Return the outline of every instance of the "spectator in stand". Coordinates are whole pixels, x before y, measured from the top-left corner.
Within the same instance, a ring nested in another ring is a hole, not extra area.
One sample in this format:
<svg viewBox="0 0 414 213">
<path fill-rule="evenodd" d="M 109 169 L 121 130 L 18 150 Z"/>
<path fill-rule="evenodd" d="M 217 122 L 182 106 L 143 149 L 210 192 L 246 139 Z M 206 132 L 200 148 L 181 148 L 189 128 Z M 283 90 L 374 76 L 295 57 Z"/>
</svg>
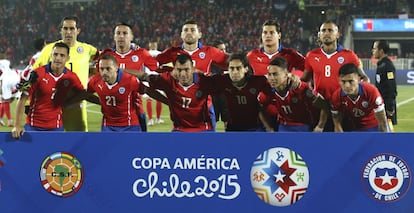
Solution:
<svg viewBox="0 0 414 213">
<path fill-rule="evenodd" d="M 350 121 L 349 131 L 374 131 L 389 132 L 386 116 L 384 102 L 377 88 L 369 83 L 363 82 L 360 81 L 360 73 L 357 66 L 352 63 L 348 63 L 341 66 L 339 70 L 339 79 L 340 87 L 333 93 L 331 98 L 332 110 L 332 115 L 335 132 L 343 132 L 342 121 L 343 118 L 348 118 Z"/>
<path fill-rule="evenodd" d="M 340 87 L 338 77 L 339 69 L 343 64 L 350 63 L 354 63 L 358 68 L 360 78 L 365 81 L 369 80 L 365 73 L 360 67 L 360 61 L 357 56 L 353 51 L 343 48 L 337 41 L 340 35 L 338 29 L 338 27 L 333 21 L 327 20 L 320 26 L 320 30 L 318 34 L 321 47 L 313 50 L 307 53 L 305 63 L 305 69 L 301 79 L 306 82 L 309 82 L 313 78 L 314 86 L 314 93 L 319 95 L 315 103 L 322 103 L 326 101 L 330 102 L 332 93 Z M 334 127 L 332 123 L 332 119 L 328 119 L 330 113 L 326 110 L 321 110 L 319 121 L 317 126 L 315 126 L 314 131 L 318 132 L 323 131 L 333 131 Z"/>
<path fill-rule="evenodd" d="M 397 96 L 396 71 L 393 62 L 389 58 L 387 54 L 390 50 L 388 42 L 384 40 L 378 40 L 373 43 L 372 53 L 375 58 L 378 59 L 377 66 L 375 81 L 375 85 L 378 89 L 384 100 L 386 113 L 388 119 L 390 119 L 393 125 L 397 125 L 397 117 L 396 96 Z"/>
</svg>

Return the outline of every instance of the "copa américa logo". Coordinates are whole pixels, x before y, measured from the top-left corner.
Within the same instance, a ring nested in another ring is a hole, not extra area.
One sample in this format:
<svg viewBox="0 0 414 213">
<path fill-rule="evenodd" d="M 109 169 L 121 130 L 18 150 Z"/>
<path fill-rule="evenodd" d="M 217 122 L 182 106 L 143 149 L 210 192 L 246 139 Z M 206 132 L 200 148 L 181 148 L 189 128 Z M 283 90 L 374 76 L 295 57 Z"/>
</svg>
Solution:
<svg viewBox="0 0 414 213">
<path fill-rule="evenodd" d="M 45 158 L 41 165 L 40 174 L 41 183 L 46 191 L 60 197 L 66 198 L 75 194 L 78 192 L 82 185 L 84 177 L 84 173 L 83 168 L 80 162 L 72 154 L 65 152 L 56 152 Z"/>
<path fill-rule="evenodd" d="M 293 204 L 303 197 L 308 187 L 309 181 L 309 172 L 306 163 L 299 154 L 289 149 L 281 147 L 276 147 L 265 151 L 256 158 L 251 169 L 250 176 L 251 183 L 254 190 L 259 198 L 266 203 L 275 206 L 287 206 Z"/>
<path fill-rule="evenodd" d="M 363 169 L 363 176 L 362 174 L 363 183 L 367 191 L 373 199 L 384 202 L 391 202 L 396 201 L 403 197 L 407 193 L 411 183 L 411 172 L 408 166 L 404 160 L 398 156 L 393 154 L 383 153 L 377 155 L 373 157 L 368 161 Z"/>
</svg>

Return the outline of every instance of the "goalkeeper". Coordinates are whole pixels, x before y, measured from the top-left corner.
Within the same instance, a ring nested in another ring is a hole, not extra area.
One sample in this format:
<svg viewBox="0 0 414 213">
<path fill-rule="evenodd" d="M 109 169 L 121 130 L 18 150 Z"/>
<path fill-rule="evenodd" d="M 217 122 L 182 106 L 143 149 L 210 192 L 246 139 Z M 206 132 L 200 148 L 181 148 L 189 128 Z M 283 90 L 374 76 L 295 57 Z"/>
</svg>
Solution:
<svg viewBox="0 0 414 213">
<path fill-rule="evenodd" d="M 44 47 L 38 59 L 32 67 L 34 69 L 47 64 L 50 61 L 53 45 L 58 42 L 66 43 L 70 48 L 70 59 L 66 62 L 66 66 L 78 76 L 84 88 L 86 88 L 89 75 L 89 62 L 94 60 L 98 54 L 98 49 L 89 44 L 77 41 L 77 37 L 80 33 L 79 22 L 78 18 L 74 16 L 64 17 L 61 23 L 60 30 L 62 40 L 50 43 Z M 87 122 L 86 101 L 74 104 L 70 106 L 63 108 L 63 120 L 65 131 L 88 131 Z"/>
</svg>

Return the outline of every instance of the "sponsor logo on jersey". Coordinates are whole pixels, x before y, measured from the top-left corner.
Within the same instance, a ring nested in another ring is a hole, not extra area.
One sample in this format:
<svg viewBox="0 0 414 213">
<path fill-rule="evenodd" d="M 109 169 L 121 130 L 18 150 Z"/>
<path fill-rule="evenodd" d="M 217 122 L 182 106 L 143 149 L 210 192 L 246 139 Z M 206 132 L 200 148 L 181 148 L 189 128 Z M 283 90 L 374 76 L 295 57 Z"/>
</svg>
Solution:
<svg viewBox="0 0 414 213">
<path fill-rule="evenodd" d="M 370 196 L 374 199 L 378 201 L 385 202 L 391 202 L 396 201 L 403 197 L 407 192 L 410 186 L 411 180 L 411 172 L 408 166 L 404 160 L 398 156 L 391 154 L 386 153 L 377 155 L 368 160 L 362 172 L 363 185 Z"/>
<path fill-rule="evenodd" d="M 252 186 L 257 196 L 266 203 L 275 206 L 288 206 L 293 204 L 302 198 L 308 188 L 309 180 L 309 172 L 305 162 L 295 151 L 281 147 L 276 147 L 265 151 L 256 158 L 251 169 L 250 178 Z"/>
<path fill-rule="evenodd" d="M 83 182 L 84 176 L 83 168 L 81 164 L 72 154 L 65 152 L 57 152 L 45 158 L 41 165 L 40 173 L 40 177 L 41 183 L 45 190 L 50 193 L 59 197 L 65 198 L 71 196 L 75 194 L 79 191 L 81 187 Z"/>
</svg>

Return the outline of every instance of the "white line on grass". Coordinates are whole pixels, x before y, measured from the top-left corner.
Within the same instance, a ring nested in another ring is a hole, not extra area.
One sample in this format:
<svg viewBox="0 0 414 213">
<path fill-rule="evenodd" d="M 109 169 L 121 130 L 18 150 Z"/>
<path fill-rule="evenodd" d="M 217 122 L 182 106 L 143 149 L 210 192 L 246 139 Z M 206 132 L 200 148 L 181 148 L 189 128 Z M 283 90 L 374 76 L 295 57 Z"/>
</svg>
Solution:
<svg viewBox="0 0 414 213">
<path fill-rule="evenodd" d="M 411 98 L 410 98 L 406 100 L 402 101 L 398 103 L 397 102 L 397 107 L 399 107 L 410 102 L 414 100 L 414 97 L 413 97 Z"/>
<path fill-rule="evenodd" d="M 88 109 L 90 106 L 94 106 L 90 104 L 87 104 L 87 112 L 98 114 L 102 113 L 100 112 L 102 111 L 99 111 Z"/>
</svg>

